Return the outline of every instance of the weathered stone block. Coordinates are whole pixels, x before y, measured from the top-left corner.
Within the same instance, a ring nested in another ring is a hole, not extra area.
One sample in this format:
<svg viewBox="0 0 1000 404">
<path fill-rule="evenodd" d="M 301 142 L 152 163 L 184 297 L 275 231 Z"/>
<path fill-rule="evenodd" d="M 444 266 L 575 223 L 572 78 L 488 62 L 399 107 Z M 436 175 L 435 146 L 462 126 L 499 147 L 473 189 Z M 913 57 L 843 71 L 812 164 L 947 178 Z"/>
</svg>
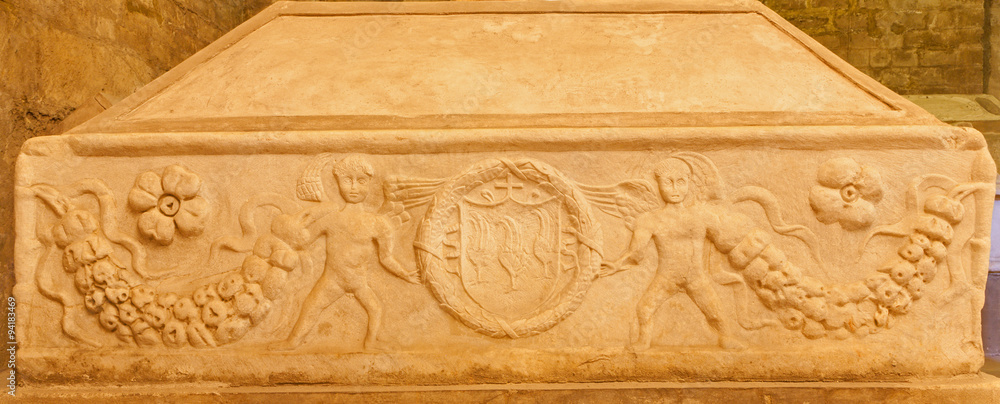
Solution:
<svg viewBox="0 0 1000 404">
<path fill-rule="evenodd" d="M 977 2 L 975 2 L 961 8 L 957 8 L 952 11 L 953 19 L 954 17 L 953 23 L 955 27 L 980 28 L 984 25 L 985 11 L 985 7 Z"/>
<path fill-rule="evenodd" d="M 911 30 L 903 34 L 903 43 L 904 47 L 911 48 L 936 49 L 944 49 L 948 43 L 948 39 L 956 37 L 956 34 L 951 34 L 951 31 L 943 32 L 935 32 L 927 30 Z"/>
<path fill-rule="evenodd" d="M 958 60 L 958 55 L 956 50 L 949 50 L 945 51 L 926 51 L 921 53 L 919 63 L 920 66 L 930 67 L 939 66 L 947 66 L 955 64 Z"/>
<path fill-rule="evenodd" d="M 982 66 L 984 61 L 984 55 L 981 49 L 975 48 L 965 48 L 959 50 L 958 59 L 956 63 L 959 65 L 970 67 Z"/>
<path fill-rule="evenodd" d="M 920 30 L 925 29 L 928 25 L 928 20 L 929 18 L 928 11 L 918 10 L 911 8 L 903 8 L 893 7 L 894 10 L 898 10 L 903 13 L 901 23 L 910 29 Z"/>
<path fill-rule="evenodd" d="M 976 40 L 981 40 L 983 33 L 982 27 L 976 27 L 972 28 L 956 29 L 943 32 L 945 42 L 956 44 L 970 44 L 975 43 Z"/>
<path fill-rule="evenodd" d="M 917 52 L 913 50 L 898 50 L 894 51 L 893 50 L 892 63 L 894 67 L 914 67 L 918 65 Z"/>
<path fill-rule="evenodd" d="M 845 56 L 845 60 L 852 64 L 868 64 L 871 57 L 872 51 L 867 49 L 853 49 Z"/>
<path fill-rule="evenodd" d="M 879 68 L 888 66 L 892 60 L 889 51 L 882 50 L 871 51 L 869 64 L 873 67 Z"/>
<path fill-rule="evenodd" d="M 881 70 L 876 73 L 875 77 L 880 83 L 884 83 L 887 86 L 904 87 L 909 84 L 909 76 L 906 72 L 906 69 L 894 68 L 887 68 Z"/>
<path fill-rule="evenodd" d="M 840 47 L 843 43 L 842 35 L 819 35 L 812 37 L 816 40 L 826 48 L 836 48 Z"/>
</svg>

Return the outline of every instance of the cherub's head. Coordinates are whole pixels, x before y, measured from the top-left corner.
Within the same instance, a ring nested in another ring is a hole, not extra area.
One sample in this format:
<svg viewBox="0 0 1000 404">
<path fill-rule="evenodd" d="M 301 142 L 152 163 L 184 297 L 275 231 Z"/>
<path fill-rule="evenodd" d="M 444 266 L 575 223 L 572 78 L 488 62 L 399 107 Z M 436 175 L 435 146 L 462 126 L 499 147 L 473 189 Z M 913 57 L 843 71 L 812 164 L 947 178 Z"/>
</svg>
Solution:
<svg viewBox="0 0 1000 404">
<path fill-rule="evenodd" d="M 684 202 L 688 196 L 692 173 L 690 166 L 685 162 L 676 158 L 668 158 L 658 163 L 654 168 L 654 173 L 662 199 L 669 204 L 678 204 Z"/>
<path fill-rule="evenodd" d="M 366 199 L 369 192 L 369 183 L 374 174 L 374 170 L 370 163 L 365 159 L 359 156 L 351 155 L 337 162 L 333 168 L 333 172 L 337 179 L 340 193 L 345 202 L 353 204 L 360 203 Z"/>
</svg>

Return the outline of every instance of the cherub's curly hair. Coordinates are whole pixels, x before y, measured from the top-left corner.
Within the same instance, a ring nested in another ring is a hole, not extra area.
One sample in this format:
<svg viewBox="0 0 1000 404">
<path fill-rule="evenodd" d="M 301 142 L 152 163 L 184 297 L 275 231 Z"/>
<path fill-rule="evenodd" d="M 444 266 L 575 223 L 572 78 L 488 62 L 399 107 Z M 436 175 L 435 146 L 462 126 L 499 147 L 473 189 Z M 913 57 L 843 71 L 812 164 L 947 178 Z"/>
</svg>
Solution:
<svg viewBox="0 0 1000 404">
<path fill-rule="evenodd" d="M 370 162 L 364 157 L 357 155 L 350 155 L 335 163 L 333 167 L 333 172 L 335 176 L 340 176 L 350 172 L 360 172 L 370 177 L 374 176 L 374 169 Z"/>
</svg>

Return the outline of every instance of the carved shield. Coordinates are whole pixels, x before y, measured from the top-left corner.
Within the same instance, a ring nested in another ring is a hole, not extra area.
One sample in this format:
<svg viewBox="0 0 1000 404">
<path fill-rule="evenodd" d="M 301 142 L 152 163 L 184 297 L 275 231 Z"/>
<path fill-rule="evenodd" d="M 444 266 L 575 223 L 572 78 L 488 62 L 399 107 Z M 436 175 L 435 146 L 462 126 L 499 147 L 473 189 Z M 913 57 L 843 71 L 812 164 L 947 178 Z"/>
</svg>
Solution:
<svg viewBox="0 0 1000 404">
<path fill-rule="evenodd" d="M 562 215 L 556 197 L 549 197 L 540 202 L 521 202 L 508 194 L 502 201 L 477 200 L 470 196 L 464 197 L 459 210 L 460 222 L 459 237 L 461 241 L 460 274 L 463 285 L 470 296 L 485 309 L 508 318 L 518 318 L 530 314 L 539 308 L 552 293 L 559 280 L 562 270 L 558 247 L 561 242 Z"/>
<path fill-rule="evenodd" d="M 418 262 L 429 287 L 444 309 L 476 331 L 495 337 L 524 338 L 547 330 L 572 313 L 578 306 L 600 266 L 600 233 L 587 202 L 573 184 L 552 168 L 534 160 L 487 160 L 453 179 L 438 192 L 426 216 L 416 241 Z"/>
</svg>

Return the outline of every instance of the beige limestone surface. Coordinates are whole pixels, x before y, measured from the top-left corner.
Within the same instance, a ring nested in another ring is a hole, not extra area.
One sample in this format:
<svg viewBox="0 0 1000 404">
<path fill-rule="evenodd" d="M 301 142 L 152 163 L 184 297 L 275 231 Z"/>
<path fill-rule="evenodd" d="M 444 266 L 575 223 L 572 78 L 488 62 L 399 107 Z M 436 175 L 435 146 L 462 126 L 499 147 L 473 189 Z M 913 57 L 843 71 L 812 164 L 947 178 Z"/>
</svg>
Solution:
<svg viewBox="0 0 1000 404">
<path fill-rule="evenodd" d="M 18 365 L 24 381 L 37 386 L 169 383 L 251 386 L 286 384 L 381 385 L 460 385 L 502 383 L 751 381 L 886 381 L 974 376 L 983 361 L 980 327 L 996 169 L 979 132 L 947 125 L 863 75 L 755 1 L 575 3 L 332 4 L 278 3 L 69 135 L 27 141 L 18 160 L 16 274 Z"/>
</svg>

